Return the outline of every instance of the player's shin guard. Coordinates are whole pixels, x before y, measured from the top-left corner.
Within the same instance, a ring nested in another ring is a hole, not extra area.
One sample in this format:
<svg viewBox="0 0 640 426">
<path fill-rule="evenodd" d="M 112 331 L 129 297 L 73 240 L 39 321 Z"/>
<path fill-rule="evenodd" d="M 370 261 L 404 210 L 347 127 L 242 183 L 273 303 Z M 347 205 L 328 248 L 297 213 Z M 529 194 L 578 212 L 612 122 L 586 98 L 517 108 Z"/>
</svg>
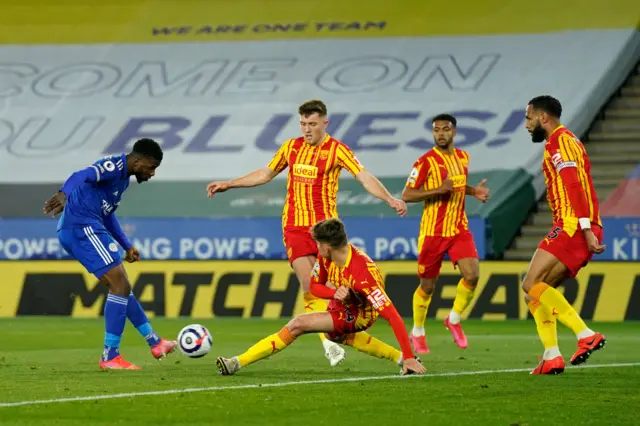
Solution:
<svg viewBox="0 0 640 426">
<path fill-rule="evenodd" d="M 105 324 L 106 331 L 105 335 L 104 346 L 103 361 L 108 361 L 119 356 L 119 348 L 126 321 L 126 314 L 128 301 L 127 297 L 118 296 L 110 293 L 107 297 L 104 310 Z"/>
<path fill-rule="evenodd" d="M 324 299 L 314 297 L 309 291 L 304 294 L 304 308 L 306 313 L 315 312 L 323 312 L 327 310 L 328 305 L 328 301 Z M 317 333 L 323 343 L 327 341 L 324 333 Z"/>
<path fill-rule="evenodd" d="M 538 333 L 545 350 L 545 359 L 547 358 L 551 359 L 559 356 L 556 318 L 549 309 L 538 301 L 533 300 L 528 303 L 529 309 L 536 323 Z"/>
<path fill-rule="evenodd" d="M 584 322 L 572 306 L 568 302 L 560 292 L 543 282 L 539 282 L 532 287 L 529 292 L 529 296 L 533 299 L 538 301 L 549 309 L 553 313 L 557 314 L 561 322 L 570 328 L 577 335 L 589 329 Z"/>
<path fill-rule="evenodd" d="M 458 281 L 456 296 L 454 300 L 453 307 L 451 312 L 449 316 L 449 320 L 451 324 L 457 324 L 460 322 L 461 316 L 464 312 L 473 298 L 475 291 L 475 287 L 471 287 L 462 277 L 459 282 Z"/>
<path fill-rule="evenodd" d="M 397 363 L 401 359 L 402 354 L 399 350 L 369 335 L 365 332 L 359 332 L 357 333 L 351 334 L 345 339 L 344 344 L 353 347 L 361 352 L 366 353 L 375 357 L 387 359 Z"/>
<path fill-rule="evenodd" d="M 135 296 L 131 293 L 128 298 L 127 310 L 126 315 L 129 320 L 151 347 L 160 343 L 161 339 L 156 335 L 151 326 L 144 310 Z"/>
<path fill-rule="evenodd" d="M 426 294 L 419 286 L 414 293 L 413 298 L 413 316 L 414 326 L 413 330 L 412 335 L 417 336 L 424 336 L 424 326 L 429 305 L 431 301 L 431 295 Z"/>
<path fill-rule="evenodd" d="M 285 326 L 277 333 L 269 336 L 263 339 L 251 347 L 244 353 L 237 357 L 241 367 L 243 367 L 262 359 L 282 350 L 292 343 L 295 339 Z"/>
</svg>

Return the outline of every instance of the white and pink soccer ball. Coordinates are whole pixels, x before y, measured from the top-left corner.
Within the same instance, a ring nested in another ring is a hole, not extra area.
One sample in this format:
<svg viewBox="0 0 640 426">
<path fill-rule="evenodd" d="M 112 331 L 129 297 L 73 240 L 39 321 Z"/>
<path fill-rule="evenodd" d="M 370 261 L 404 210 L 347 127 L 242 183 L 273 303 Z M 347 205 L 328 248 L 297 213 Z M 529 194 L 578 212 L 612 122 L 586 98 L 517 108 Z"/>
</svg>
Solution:
<svg viewBox="0 0 640 426">
<path fill-rule="evenodd" d="M 212 347 L 212 338 L 210 333 L 207 328 L 200 324 L 191 324 L 186 326 L 179 332 L 177 340 L 179 348 L 184 355 L 193 358 L 200 358 L 209 353 Z"/>
</svg>

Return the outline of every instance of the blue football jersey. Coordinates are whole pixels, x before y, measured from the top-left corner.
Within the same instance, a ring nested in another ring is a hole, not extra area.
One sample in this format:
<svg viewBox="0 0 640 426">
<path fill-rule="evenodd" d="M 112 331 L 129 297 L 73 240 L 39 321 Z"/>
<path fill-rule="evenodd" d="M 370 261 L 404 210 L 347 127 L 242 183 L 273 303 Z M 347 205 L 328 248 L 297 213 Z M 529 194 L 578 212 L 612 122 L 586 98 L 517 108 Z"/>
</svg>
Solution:
<svg viewBox="0 0 640 426">
<path fill-rule="evenodd" d="M 107 216 L 113 213 L 119 206 L 122 195 L 128 187 L 130 178 L 127 174 L 127 164 L 126 153 L 121 155 L 105 157 L 95 162 L 89 168 L 77 173 L 84 173 L 86 177 L 83 183 L 68 194 L 64 210 L 58 222 L 57 230 L 95 224 L 102 224 Z"/>
</svg>

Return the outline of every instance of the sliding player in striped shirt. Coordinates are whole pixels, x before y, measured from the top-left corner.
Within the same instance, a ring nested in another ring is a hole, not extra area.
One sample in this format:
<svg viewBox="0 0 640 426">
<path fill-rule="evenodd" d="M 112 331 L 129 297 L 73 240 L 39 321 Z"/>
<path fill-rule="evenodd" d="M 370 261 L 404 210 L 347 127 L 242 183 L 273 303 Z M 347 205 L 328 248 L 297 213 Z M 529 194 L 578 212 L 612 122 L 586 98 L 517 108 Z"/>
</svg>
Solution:
<svg viewBox="0 0 640 426">
<path fill-rule="evenodd" d="M 428 309 L 444 256 L 448 254 L 453 264 L 459 268 L 462 275 L 457 287 L 457 294 L 451 311 L 444 323 L 451 332 L 455 343 L 461 348 L 467 348 L 467 340 L 460 323 L 462 315 L 472 298 L 478 281 L 479 271 L 478 255 L 472 235 L 468 228 L 468 222 L 465 211 L 465 197 L 470 194 L 485 203 L 489 197 L 489 189 L 484 187 L 485 179 L 476 187 L 467 186 L 469 158 L 469 154 L 462 150 L 454 147 L 457 120 L 449 114 L 440 114 L 432 119 L 432 130 L 435 146 L 415 162 L 403 193 L 403 199 L 408 202 L 423 202 L 424 206 L 418 241 L 418 272 L 420 283 L 413 296 L 413 308 L 414 326 L 410 337 L 416 353 L 428 353 L 429 349 L 426 342 L 424 325 Z"/>
<path fill-rule="evenodd" d="M 390 360 L 402 367 L 402 374 L 424 374 L 427 370 L 414 355 L 404 323 L 397 310 L 385 292 L 385 284 L 381 272 L 375 263 L 364 253 L 349 243 L 344 225 L 338 218 L 330 218 L 317 223 L 311 228 L 311 234 L 318 247 L 319 253 L 312 272 L 310 287 L 312 293 L 323 300 L 330 300 L 327 311 L 300 315 L 293 319 L 277 333 L 265 337 L 242 354 L 231 358 L 217 357 L 217 365 L 221 375 L 233 375 L 239 370 L 285 349 L 301 335 L 320 331 L 326 333 L 329 339 L 351 346 L 367 354 Z M 379 316 L 388 321 L 393 330 L 402 351 L 396 349 L 369 335 L 365 331 L 373 325 Z M 333 288 L 326 286 L 330 282 Z"/>
<path fill-rule="evenodd" d="M 241 177 L 227 181 L 209 183 L 207 188 L 208 196 L 235 188 L 253 187 L 266 184 L 288 167 L 287 192 L 282 221 L 284 243 L 290 263 L 295 272 L 303 290 L 305 308 L 307 312 L 325 312 L 328 304 L 325 300 L 314 297 L 310 291 L 310 278 L 318 251 L 316 243 L 309 233 L 310 227 L 324 219 L 338 217 L 336 202 L 339 177 L 342 169 L 346 169 L 360 182 L 369 193 L 386 202 L 402 216 L 406 214 L 406 204 L 392 196 L 380 181 L 363 167 L 348 146 L 326 133 L 328 123 L 326 106 L 321 100 L 310 100 L 299 106 L 300 125 L 303 136 L 288 140 L 282 145 L 268 165 Z M 345 359 L 346 353 L 339 345 L 326 339 L 325 334 L 319 334 L 325 350 L 325 354 L 333 367 Z"/>
</svg>

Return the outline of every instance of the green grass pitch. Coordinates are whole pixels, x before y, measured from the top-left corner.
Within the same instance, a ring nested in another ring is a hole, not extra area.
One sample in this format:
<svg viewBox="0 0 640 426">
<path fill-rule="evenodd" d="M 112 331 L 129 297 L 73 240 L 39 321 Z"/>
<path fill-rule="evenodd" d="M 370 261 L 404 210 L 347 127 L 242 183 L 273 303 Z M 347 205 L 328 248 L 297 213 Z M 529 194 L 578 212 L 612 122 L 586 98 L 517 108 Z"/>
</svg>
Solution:
<svg viewBox="0 0 640 426">
<path fill-rule="evenodd" d="M 220 377 L 215 367 L 215 357 L 236 355 L 264 336 L 277 331 L 287 321 L 223 319 L 201 321 L 213 334 L 213 352 L 201 359 L 189 359 L 176 352 L 160 363 L 152 358 L 144 341 L 128 323 L 121 348 L 126 358 L 142 367 L 142 371 L 99 372 L 98 365 L 104 331 L 102 319 L 39 318 L 0 319 L 0 425 L 205 425 L 387 425 L 394 424 L 457 425 L 637 425 L 640 403 L 640 335 L 637 323 L 604 323 L 591 325 L 608 337 L 607 347 L 591 356 L 586 368 L 570 368 L 561 376 L 529 376 L 528 371 L 534 368 L 542 351 L 533 322 L 464 322 L 470 348 L 459 350 L 440 321 L 426 322 L 431 353 L 421 357 L 429 372 L 423 377 L 398 378 L 398 368 L 393 363 L 369 357 L 350 348 L 345 363 L 331 369 L 316 336 L 303 336 L 284 351 L 241 371 L 233 377 Z M 190 319 L 153 319 L 155 331 L 171 339 Z M 575 337 L 560 325 L 560 347 L 567 361 L 576 348 Z M 390 327 L 380 319 L 370 333 L 398 347 Z M 77 398 L 81 400 L 43 403 L 37 401 Z M 22 406 L 7 405 L 20 402 L 30 402 Z"/>
</svg>

